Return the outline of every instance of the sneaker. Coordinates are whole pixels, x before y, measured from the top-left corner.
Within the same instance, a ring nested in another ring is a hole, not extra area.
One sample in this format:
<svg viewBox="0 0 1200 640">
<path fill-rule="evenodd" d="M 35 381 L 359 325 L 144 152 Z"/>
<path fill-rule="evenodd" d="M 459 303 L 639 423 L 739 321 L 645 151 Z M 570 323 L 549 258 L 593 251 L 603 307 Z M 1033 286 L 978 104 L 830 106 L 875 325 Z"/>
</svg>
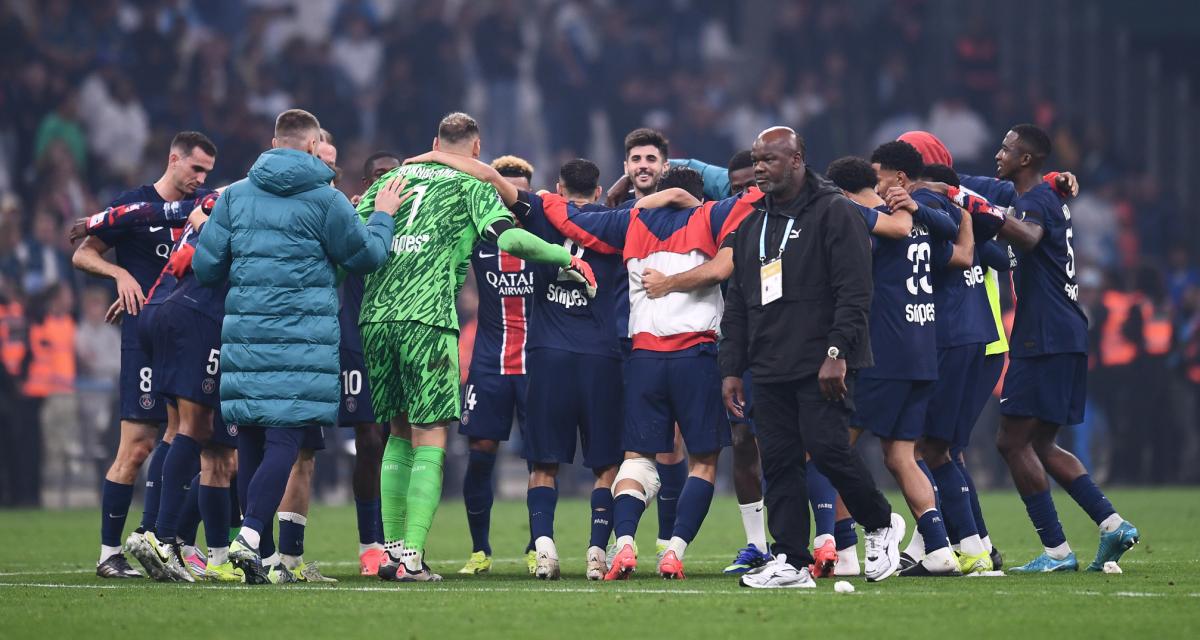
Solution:
<svg viewBox="0 0 1200 640">
<path fill-rule="evenodd" d="M 418 571 L 411 571 L 406 568 L 403 574 L 397 579 L 401 582 L 441 582 L 443 579 L 441 575 L 432 572 L 428 565 L 422 562 Z"/>
<path fill-rule="evenodd" d="M 763 566 L 773 559 L 770 553 L 758 549 L 756 545 L 750 543 L 739 551 L 733 562 L 722 571 L 726 574 L 735 575 L 743 574 L 753 569 Z"/>
<path fill-rule="evenodd" d="M 559 561 L 556 548 L 552 540 L 543 536 L 536 541 L 536 546 L 539 548 L 535 551 L 536 559 L 534 577 L 543 580 L 557 580 L 561 577 Z"/>
<path fill-rule="evenodd" d="M 906 525 L 903 517 L 896 513 L 892 513 L 890 517 L 890 526 L 866 532 L 866 543 L 865 574 L 869 582 L 878 582 L 890 577 L 899 567 L 899 545 L 905 534 Z"/>
<path fill-rule="evenodd" d="M 180 544 L 171 544 L 166 546 L 167 559 L 165 563 L 165 567 L 172 581 L 192 583 L 196 581 L 191 569 L 188 565 L 183 556 Z"/>
<path fill-rule="evenodd" d="M 311 562 L 302 562 L 300 566 L 291 570 L 292 574 L 299 582 L 316 583 L 338 583 L 337 579 L 325 576 L 320 572 L 317 561 Z"/>
<path fill-rule="evenodd" d="M 1003 566 L 1003 556 L 997 547 L 993 546 L 989 554 L 993 570 L 1001 570 Z"/>
<path fill-rule="evenodd" d="M 637 563 L 637 555 L 632 545 L 627 544 L 622 547 L 615 556 L 609 569 L 603 578 L 607 581 L 620 580 L 626 580 L 632 573 L 636 571 Z"/>
<path fill-rule="evenodd" d="M 898 570 L 902 572 L 920 564 L 920 561 L 905 551 L 900 554 L 899 566 Z"/>
<path fill-rule="evenodd" d="M 958 553 L 957 556 L 959 569 L 963 575 L 967 575 L 990 572 L 994 569 L 989 552 L 985 552 L 974 556 Z"/>
<path fill-rule="evenodd" d="M 404 566 L 400 559 L 393 556 L 389 553 L 385 552 L 383 560 L 380 564 L 377 571 L 377 576 L 384 581 L 399 581 L 404 573 Z"/>
<path fill-rule="evenodd" d="M 661 561 L 665 554 L 667 550 L 669 545 L 669 541 L 661 539 L 656 539 L 655 547 L 656 549 L 656 560 Z"/>
<path fill-rule="evenodd" d="M 194 577 L 199 578 L 203 576 L 207 566 L 207 559 L 198 549 L 189 554 L 184 557 L 184 562 L 191 572 Z"/>
<path fill-rule="evenodd" d="M 237 583 L 244 582 L 244 575 L 242 571 L 234 566 L 232 562 L 228 561 L 222 564 L 207 564 L 203 577 L 206 581 L 225 583 Z"/>
<path fill-rule="evenodd" d="M 143 578 L 143 574 L 132 567 L 126 558 L 123 553 L 117 553 L 110 556 L 102 562 L 98 562 L 96 568 L 96 575 L 101 578 L 124 579 Z"/>
<path fill-rule="evenodd" d="M 267 568 L 267 578 L 269 583 L 277 585 L 282 584 L 288 584 L 295 583 L 300 581 L 297 576 L 282 563 L 278 563 Z"/>
<path fill-rule="evenodd" d="M 838 558 L 834 568 L 834 576 L 840 577 L 857 576 L 861 574 L 861 566 L 858 558 L 856 546 L 852 546 L 837 552 Z"/>
<path fill-rule="evenodd" d="M 1072 552 L 1062 559 L 1054 559 L 1047 554 L 1043 553 L 1025 565 L 1014 567 L 1008 570 L 1012 573 L 1040 573 L 1055 572 L 1078 571 L 1078 563 L 1075 554 Z"/>
<path fill-rule="evenodd" d="M 526 559 L 526 565 L 529 575 L 534 575 L 537 567 L 537 552 L 531 549 L 526 552 L 525 561 Z"/>
<path fill-rule="evenodd" d="M 606 566 L 610 566 L 620 550 L 615 542 L 608 545 L 606 549 Z M 634 542 L 633 545 L 634 556 L 638 556 L 638 547 L 636 542 Z"/>
<path fill-rule="evenodd" d="M 386 559 L 386 554 L 382 548 L 376 548 L 372 547 L 364 551 L 360 555 L 360 575 L 365 576 L 373 576 L 377 575 L 380 564 Z"/>
<path fill-rule="evenodd" d="M 246 584 L 270 584 L 267 568 L 263 566 L 261 557 L 257 549 L 250 546 L 242 535 L 238 535 L 231 544 L 229 552 L 229 561 L 238 569 L 242 571 Z"/>
<path fill-rule="evenodd" d="M 825 544 L 813 551 L 814 562 L 810 570 L 810 572 L 813 578 L 819 578 L 828 577 L 832 575 L 839 558 L 834 540 L 828 540 Z"/>
<path fill-rule="evenodd" d="M 594 546 L 588 549 L 587 553 L 586 576 L 588 580 L 602 580 L 607 572 L 608 568 L 605 549 Z"/>
<path fill-rule="evenodd" d="M 128 536 L 125 547 L 127 552 L 134 556 L 144 568 L 149 576 L 154 580 L 162 582 L 168 582 L 174 580 L 165 565 L 169 557 L 164 547 L 157 539 L 153 532 L 139 533 L 135 531 Z"/>
<path fill-rule="evenodd" d="M 668 549 L 659 561 L 657 568 L 659 575 L 666 579 L 675 579 L 681 580 L 686 579 L 683 570 L 683 564 L 674 551 Z"/>
<path fill-rule="evenodd" d="M 483 551 L 474 551 L 466 563 L 457 573 L 468 575 L 476 575 L 490 572 L 493 564 L 493 559 Z"/>
<path fill-rule="evenodd" d="M 1127 521 L 1123 521 L 1115 531 L 1108 533 L 1101 533 L 1100 542 L 1095 559 L 1087 566 L 1087 571 L 1102 571 L 1106 562 L 1118 562 L 1124 553 L 1140 541 L 1140 535 L 1138 529 Z"/>
<path fill-rule="evenodd" d="M 739 584 L 744 587 L 762 589 L 803 588 L 815 588 L 816 584 L 807 568 L 797 568 L 788 563 L 786 554 L 781 554 L 773 560 L 757 570 L 742 575 L 739 580 Z"/>
<path fill-rule="evenodd" d="M 898 575 L 905 577 L 946 577 L 962 575 L 957 557 L 949 547 L 943 547 L 925 555 L 920 562 L 915 562 L 907 568 L 898 569 Z"/>
</svg>

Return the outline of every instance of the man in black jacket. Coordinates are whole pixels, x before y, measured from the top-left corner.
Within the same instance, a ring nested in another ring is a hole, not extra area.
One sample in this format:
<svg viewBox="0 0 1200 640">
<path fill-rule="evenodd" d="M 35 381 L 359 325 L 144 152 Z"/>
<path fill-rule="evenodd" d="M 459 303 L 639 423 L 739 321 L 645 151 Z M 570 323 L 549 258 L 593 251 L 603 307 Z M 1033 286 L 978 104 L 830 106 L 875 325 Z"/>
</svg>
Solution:
<svg viewBox="0 0 1200 640">
<path fill-rule="evenodd" d="M 726 407 L 737 416 L 743 414 L 742 374 L 749 368 L 754 378 L 755 407 L 766 488 L 765 500 L 776 560 L 761 570 L 741 577 L 742 586 L 765 588 L 815 587 L 809 572 L 809 526 L 805 466 L 806 452 L 839 492 L 849 511 L 867 532 L 865 575 L 872 581 L 884 580 L 897 569 L 905 524 L 877 488 L 861 457 L 849 447 L 848 424 L 853 408 L 854 371 L 873 365 L 867 322 L 872 294 L 870 240 L 863 218 L 833 184 L 819 175 L 806 173 L 803 142 L 791 128 L 773 127 L 760 134 L 752 149 L 756 185 L 767 194 L 732 237 L 734 271 L 727 294 L 719 355 Z"/>
</svg>

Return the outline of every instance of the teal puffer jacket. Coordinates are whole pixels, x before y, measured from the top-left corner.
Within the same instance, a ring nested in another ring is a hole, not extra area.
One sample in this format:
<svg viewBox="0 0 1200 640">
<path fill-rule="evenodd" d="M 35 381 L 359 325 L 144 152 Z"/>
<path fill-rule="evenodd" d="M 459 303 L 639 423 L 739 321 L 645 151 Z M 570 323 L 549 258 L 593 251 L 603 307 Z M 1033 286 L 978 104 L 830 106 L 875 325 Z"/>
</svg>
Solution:
<svg viewBox="0 0 1200 640">
<path fill-rule="evenodd" d="M 200 235 L 192 265 L 199 282 L 210 285 L 228 279 L 230 286 L 225 307 L 220 360 L 222 416 L 231 424 L 287 427 L 335 424 L 340 400 L 338 302 L 335 264 L 354 274 L 368 274 L 381 266 L 387 258 L 394 224 L 391 216 L 376 212 L 364 227 L 346 196 L 329 185 L 335 173 L 316 157 L 290 149 L 271 149 L 260 156 L 246 178 L 227 187 Z"/>
</svg>

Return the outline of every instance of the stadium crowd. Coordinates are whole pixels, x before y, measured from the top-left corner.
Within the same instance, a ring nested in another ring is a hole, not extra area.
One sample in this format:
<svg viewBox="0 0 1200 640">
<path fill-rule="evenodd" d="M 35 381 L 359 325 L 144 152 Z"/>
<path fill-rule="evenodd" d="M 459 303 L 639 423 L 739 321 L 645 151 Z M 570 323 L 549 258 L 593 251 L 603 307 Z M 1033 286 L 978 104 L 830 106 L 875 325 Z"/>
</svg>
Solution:
<svg viewBox="0 0 1200 640">
<path fill-rule="evenodd" d="M 606 178 L 618 176 L 619 137 L 638 126 L 653 126 L 670 136 L 673 156 L 721 164 L 769 125 L 788 124 L 802 134 L 814 169 L 848 152 L 866 152 L 908 130 L 927 129 L 947 143 L 961 171 L 991 175 L 995 141 L 1009 123 L 1029 120 L 1052 134 L 1055 169 L 1073 171 L 1085 188 L 1071 206 L 1078 235 L 1080 301 L 1089 315 L 1092 372 L 1088 424 L 1076 432 L 1075 450 L 1112 483 L 1200 482 L 1198 467 L 1184 464 L 1200 447 L 1194 417 L 1200 404 L 1200 276 L 1195 249 L 1170 232 L 1188 221 L 1160 178 L 1112 147 L 1104 122 L 1057 111 L 1044 85 L 1000 92 L 1000 44 L 977 15 L 954 37 L 950 59 L 926 59 L 917 43 L 930 34 L 924 2 L 890 3 L 864 13 L 832 1 L 786 3 L 759 55 L 746 54 L 745 13 L 734 3 L 705 0 L 670 2 L 373 2 L 369 0 L 176 2 L 164 0 L 16 1 L 0 4 L 0 264 L 0 461 L 0 505 L 58 504 L 79 464 L 109 458 L 116 441 L 116 383 L 120 367 L 120 331 L 103 321 L 114 288 L 72 269 L 67 230 L 76 219 L 95 213 L 117 193 L 156 176 L 171 134 L 192 128 L 210 135 L 222 154 L 206 185 L 219 186 L 241 177 L 268 142 L 270 126 L 279 111 L 300 104 L 341 140 L 344 166 L 354 167 L 382 141 L 403 156 L 426 151 L 440 117 L 463 104 L 480 113 L 488 151 L 515 153 L 548 167 L 578 156 L 597 158 Z M 1007 477 L 997 461 L 983 484 Z M 740 70 L 753 63 L 754 84 L 748 87 Z M 549 186 L 551 172 L 542 172 L 534 186 Z M 357 175 L 339 185 L 356 194 Z"/>
</svg>

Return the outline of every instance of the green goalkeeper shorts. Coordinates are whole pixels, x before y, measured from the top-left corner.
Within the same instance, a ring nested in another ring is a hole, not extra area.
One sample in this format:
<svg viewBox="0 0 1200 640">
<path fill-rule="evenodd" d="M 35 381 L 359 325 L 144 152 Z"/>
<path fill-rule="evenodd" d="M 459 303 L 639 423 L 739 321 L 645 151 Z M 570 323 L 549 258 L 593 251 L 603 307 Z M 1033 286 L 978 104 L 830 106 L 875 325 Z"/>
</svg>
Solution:
<svg viewBox="0 0 1200 640">
<path fill-rule="evenodd" d="M 417 426 L 457 420 L 460 416 L 458 331 L 410 321 L 361 324 L 361 335 L 375 416 L 382 423 L 404 415 L 411 425 Z"/>
</svg>

